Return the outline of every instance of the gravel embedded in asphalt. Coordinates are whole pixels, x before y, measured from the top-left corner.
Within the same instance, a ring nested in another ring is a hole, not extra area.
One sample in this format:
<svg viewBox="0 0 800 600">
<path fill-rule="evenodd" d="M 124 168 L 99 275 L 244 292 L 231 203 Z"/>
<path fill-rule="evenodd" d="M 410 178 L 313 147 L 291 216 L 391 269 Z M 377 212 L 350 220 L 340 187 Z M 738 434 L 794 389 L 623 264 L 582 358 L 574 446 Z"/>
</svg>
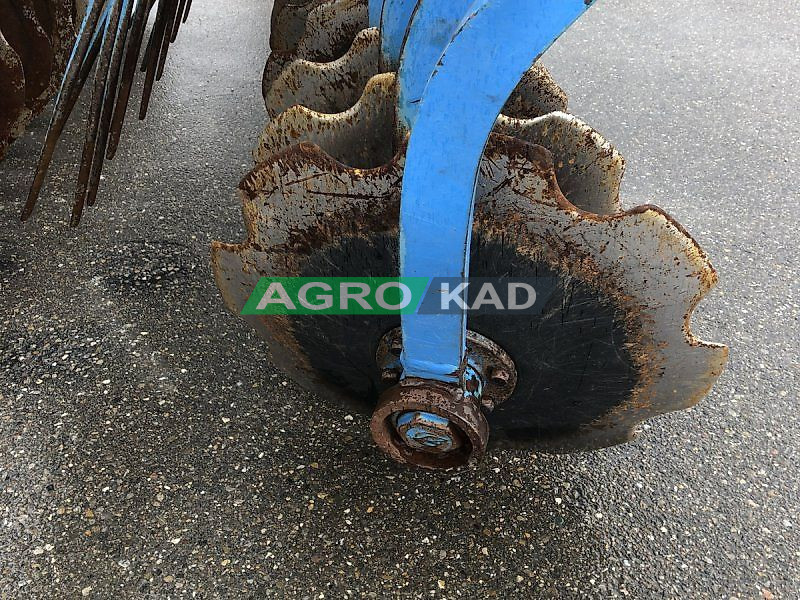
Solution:
<svg viewBox="0 0 800 600">
<path fill-rule="evenodd" d="M 118 157 L 106 167 L 99 201 L 76 231 L 65 227 L 82 135 L 76 122 L 66 137 L 34 220 L 24 225 L 16 221 L 48 120 L 40 116 L 0 166 L 0 595 L 11 598 L 276 597 L 391 597 L 796 598 L 800 596 L 800 419 L 798 415 L 798 264 L 800 96 L 800 13 L 775 0 L 751 2 L 603 0 L 553 47 L 544 60 L 570 97 L 570 110 L 602 132 L 627 158 L 624 205 L 656 203 L 683 223 L 711 256 L 721 283 L 696 312 L 693 327 L 701 337 L 731 345 L 730 365 L 709 396 L 696 408 L 650 421 L 635 442 L 599 452 L 559 456 L 497 450 L 478 469 L 435 474 L 398 467 L 376 451 L 368 435 L 368 420 L 303 391 L 269 364 L 263 342 L 225 310 L 208 269 L 210 240 L 239 241 L 245 236 L 234 189 L 251 164 L 250 151 L 265 120 L 259 79 L 266 55 L 269 3 L 254 0 L 198 1 L 172 52 L 145 123 L 130 121 Z"/>
</svg>

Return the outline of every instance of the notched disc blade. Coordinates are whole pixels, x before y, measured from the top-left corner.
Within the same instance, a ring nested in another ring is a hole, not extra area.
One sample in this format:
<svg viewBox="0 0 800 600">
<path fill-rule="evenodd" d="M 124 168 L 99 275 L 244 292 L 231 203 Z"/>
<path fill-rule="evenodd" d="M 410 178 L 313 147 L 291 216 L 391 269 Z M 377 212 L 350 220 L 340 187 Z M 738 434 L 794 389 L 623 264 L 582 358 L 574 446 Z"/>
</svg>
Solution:
<svg viewBox="0 0 800 600">
<path fill-rule="evenodd" d="M 332 2 L 326 2 L 315 6 L 306 13 L 304 9 L 292 8 L 292 14 L 305 14 L 305 20 L 302 33 L 290 49 L 281 51 L 273 48 L 267 60 L 262 79 L 262 89 L 265 97 L 279 75 L 288 64 L 299 59 L 317 62 L 330 62 L 343 56 L 349 49 L 357 34 L 368 26 L 367 3 L 363 0 L 339 0 Z M 274 31 L 271 39 L 276 38 L 275 43 L 285 47 L 289 45 L 280 43 L 281 34 L 280 30 Z M 273 20 L 281 13 L 277 4 L 273 12 Z"/>
<path fill-rule="evenodd" d="M 697 244 L 659 208 L 646 206 L 622 213 L 601 215 L 580 210 L 561 194 L 551 154 L 542 147 L 507 137 L 493 135 L 480 168 L 470 276 L 530 276 L 547 299 L 541 313 L 530 315 L 472 316 L 468 327 L 492 339 L 512 355 L 520 377 L 514 395 L 488 417 L 492 431 L 489 443 L 561 450 L 596 448 L 628 440 L 641 420 L 694 404 L 709 388 L 721 371 L 728 353 L 724 347 L 695 340 L 689 329 L 691 312 L 715 281 L 715 273 Z M 241 191 L 249 239 L 241 245 L 214 244 L 213 257 L 215 277 L 229 307 L 238 314 L 260 276 L 392 276 L 397 274 L 397 226 L 403 153 L 382 168 L 361 170 L 344 167 L 313 146 L 298 145 L 270 158 L 243 180 Z M 397 317 L 316 315 L 245 317 L 268 340 L 272 359 L 301 383 L 327 397 L 332 392 L 369 413 L 382 387 L 374 355 L 379 338 L 398 323 Z"/>
<path fill-rule="evenodd" d="M 318 6 L 326 2 L 326 0 L 275 0 L 271 16 L 271 23 L 269 43 L 271 52 L 290 52 L 295 49 L 306 28 L 306 22 L 311 11 Z"/>
<path fill-rule="evenodd" d="M 374 168 L 389 162 L 399 146 L 399 135 L 393 122 L 397 98 L 396 76 L 392 72 L 374 76 L 368 81 L 360 99 L 349 110 L 334 114 L 321 113 L 302 106 L 293 106 L 268 122 L 260 138 L 254 157 L 256 163 L 268 161 L 271 156 L 299 142 L 313 142 L 340 163 L 356 168 Z M 617 151 L 593 129 L 572 115 L 556 112 L 533 119 L 514 119 L 501 115 L 495 127 L 495 132 L 512 136 L 521 140 L 546 147 L 553 156 L 559 187 L 569 201 L 582 210 L 599 214 L 620 213 L 619 189 L 625 163 Z M 526 93 L 532 100 L 534 91 L 541 87 L 531 78 Z M 543 75 L 545 84 L 549 76 Z"/>
<path fill-rule="evenodd" d="M 302 105 L 321 112 L 334 113 L 343 111 L 355 104 L 369 79 L 379 72 L 380 36 L 378 29 L 372 28 L 360 31 L 347 52 L 340 58 L 331 62 L 314 62 L 302 59 L 295 60 L 286 65 L 269 88 L 264 90 L 265 103 L 270 117 L 274 117 L 285 110 L 295 105 Z"/>
<path fill-rule="evenodd" d="M 73 0 L 0 0 L 0 114 L 0 159 L 9 144 L 22 133 L 28 122 L 42 110 L 56 92 L 67 62 L 74 37 Z"/>
</svg>

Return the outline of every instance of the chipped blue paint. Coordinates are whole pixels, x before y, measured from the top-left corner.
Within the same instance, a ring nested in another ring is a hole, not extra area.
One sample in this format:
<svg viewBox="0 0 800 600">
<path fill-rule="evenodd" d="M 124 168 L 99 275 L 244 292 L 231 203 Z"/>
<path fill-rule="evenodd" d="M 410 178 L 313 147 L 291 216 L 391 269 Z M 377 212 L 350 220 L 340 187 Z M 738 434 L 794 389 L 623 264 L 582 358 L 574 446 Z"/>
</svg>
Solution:
<svg viewBox="0 0 800 600">
<path fill-rule="evenodd" d="M 468 274 L 468 253 L 473 215 L 474 191 L 478 163 L 497 115 L 525 71 L 589 6 L 584 0 L 476 0 L 460 23 L 425 87 L 411 134 L 404 172 L 400 221 L 401 276 L 464 277 Z M 404 375 L 456 383 L 465 352 L 466 315 L 413 315 L 402 315 Z"/>
<path fill-rule="evenodd" d="M 399 125 L 406 130 L 410 130 L 416 117 L 418 106 L 427 83 L 443 51 L 450 41 L 457 27 L 475 0 L 420 0 L 413 15 L 408 34 L 400 55 L 398 113 Z"/>
<path fill-rule="evenodd" d="M 398 66 L 402 47 L 409 25 L 418 0 L 384 0 L 381 18 L 381 42 L 382 70 L 387 71 L 396 71 Z"/>
</svg>

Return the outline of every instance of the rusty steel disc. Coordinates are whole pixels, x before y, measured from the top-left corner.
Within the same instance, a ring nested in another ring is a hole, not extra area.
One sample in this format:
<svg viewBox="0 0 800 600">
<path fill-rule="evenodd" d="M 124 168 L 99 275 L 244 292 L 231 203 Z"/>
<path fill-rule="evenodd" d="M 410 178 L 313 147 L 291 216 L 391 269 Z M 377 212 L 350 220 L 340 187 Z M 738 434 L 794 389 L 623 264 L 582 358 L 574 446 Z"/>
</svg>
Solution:
<svg viewBox="0 0 800 600">
<path fill-rule="evenodd" d="M 269 45 L 272 52 L 290 52 L 295 49 L 306 28 L 306 22 L 310 13 L 318 6 L 331 0 L 275 0 L 271 14 Z"/>
<path fill-rule="evenodd" d="M 380 30 L 367 27 L 367 8 L 364 0 L 336 0 L 299 7 L 289 4 L 276 5 L 272 15 L 292 15 L 295 20 L 291 35 L 280 29 L 273 31 L 273 37 L 293 40 L 289 50 L 272 50 L 267 60 L 262 79 L 262 90 L 268 114 L 273 118 L 291 107 L 299 105 L 321 112 L 332 114 L 346 111 L 357 102 L 369 80 L 382 72 L 380 53 Z M 537 63 L 526 72 L 504 107 L 502 113 L 512 118 L 531 118 L 557 111 L 567 111 L 567 95 L 554 81 L 545 67 Z"/>
<path fill-rule="evenodd" d="M 0 29 L 0 159 L 2 158 L 9 143 L 20 134 L 29 112 L 25 106 L 25 81 L 22 63 L 18 55 L 7 41 Z"/>
<path fill-rule="evenodd" d="M 692 310 L 717 279 L 704 253 L 686 232 L 658 207 L 646 206 L 610 214 L 588 213 L 562 195 L 552 154 L 546 148 L 506 136 L 493 135 L 481 165 L 471 255 L 470 277 L 506 274 L 550 281 L 546 308 L 538 315 L 475 315 L 467 327 L 490 338 L 512 357 L 519 373 L 514 395 L 487 416 L 491 445 L 517 445 L 553 450 L 597 448 L 628 440 L 643 419 L 693 405 L 705 394 L 721 371 L 727 356 L 725 347 L 696 340 L 688 328 Z M 217 282 L 230 309 L 239 314 L 260 276 L 397 276 L 397 225 L 403 157 L 402 145 L 389 163 L 370 169 L 348 168 L 314 145 L 299 144 L 271 157 L 248 175 L 240 185 L 249 239 L 240 245 L 214 243 L 213 264 Z M 326 315 L 302 316 L 248 316 L 244 318 L 268 340 L 271 358 L 299 382 L 324 397 L 336 397 L 371 414 L 385 385 L 374 356 L 380 337 L 399 324 L 398 316 Z"/>
<path fill-rule="evenodd" d="M 53 51 L 48 34 L 38 20 L 33 0 L 0 0 L 0 21 L 4 36 L 21 60 L 25 76 L 26 104 L 31 111 L 38 109 L 41 95 L 48 89 L 53 65 Z"/>
<path fill-rule="evenodd" d="M 0 159 L 10 143 L 20 135 L 30 120 L 41 112 L 56 92 L 67 63 L 75 36 L 73 12 L 75 8 L 72 0 L 0 0 Z"/>
<path fill-rule="evenodd" d="M 360 168 L 375 168 L 389 163 L 400 144 L 402 135 L 395 126 L 395 108 L 397 101 L 396 74 L 387 73 L 374 76 L 367 83 L 359 100 L 346 111 L 336 114 L 322 113 L 301 105 L 292 106 L 268 122 L 261 135 L 253 156 L 256 163 L 267 161 L 274 155 L 299 142 L 311 142 L 325 149 L 328 154 L 342 164 Z M 495 128 L 495 132 L 547 147 L 553 155 L 560 188 L 563 194 L 580 209 L 599 214 L 611 214 L 620 211 L 619 188 L 624 170 L 624 161 L 617 151 L 593 129 L 575 117 L 556 110 L 537 117 L 538 110 L 534 110 L 533 118 L 521 119 L 499 115 Z M 560 92 L 547 71 L 534 66 L 528 73 L 524 87 L 518 86 L 527 107 L 540 107 L 548 101 L 541 102 L 536 98 Z"/>
<path fill-rule="evenodd" d="M 316 2 L 301 6 L 296 6 L 290 3 L 275 4 L 272 15 L 273 27 L 270 39 L 271 50 L 262 75 L 262 90 L 265 97 L 280 74 L 288 64 L 297 60 L 303 60 L 315 62 L 331 62 L 343 56 L 351 46 L 357 34 L 368 27 L 367 3 L 363 0 L 337 0 L 333 2 Z"/>
</svg>

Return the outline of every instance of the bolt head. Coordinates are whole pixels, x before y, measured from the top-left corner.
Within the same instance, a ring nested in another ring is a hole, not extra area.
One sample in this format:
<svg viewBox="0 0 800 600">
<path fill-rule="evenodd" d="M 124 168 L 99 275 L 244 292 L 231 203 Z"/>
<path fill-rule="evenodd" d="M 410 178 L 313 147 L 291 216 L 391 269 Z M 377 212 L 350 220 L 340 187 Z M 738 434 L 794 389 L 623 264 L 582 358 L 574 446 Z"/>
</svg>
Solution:
<svg viewBox="0 0 800 600">
<path fill-rule="evenodd" d="M 431 413 L 420 411 L 411 411 L 398 415 L 396 422 L 397 432 L 405 444 L 413 449 L 432 453 L 445 453 L 463 447 L 464 439 L 462 433 L 447 419 Z"/>
</svg>

